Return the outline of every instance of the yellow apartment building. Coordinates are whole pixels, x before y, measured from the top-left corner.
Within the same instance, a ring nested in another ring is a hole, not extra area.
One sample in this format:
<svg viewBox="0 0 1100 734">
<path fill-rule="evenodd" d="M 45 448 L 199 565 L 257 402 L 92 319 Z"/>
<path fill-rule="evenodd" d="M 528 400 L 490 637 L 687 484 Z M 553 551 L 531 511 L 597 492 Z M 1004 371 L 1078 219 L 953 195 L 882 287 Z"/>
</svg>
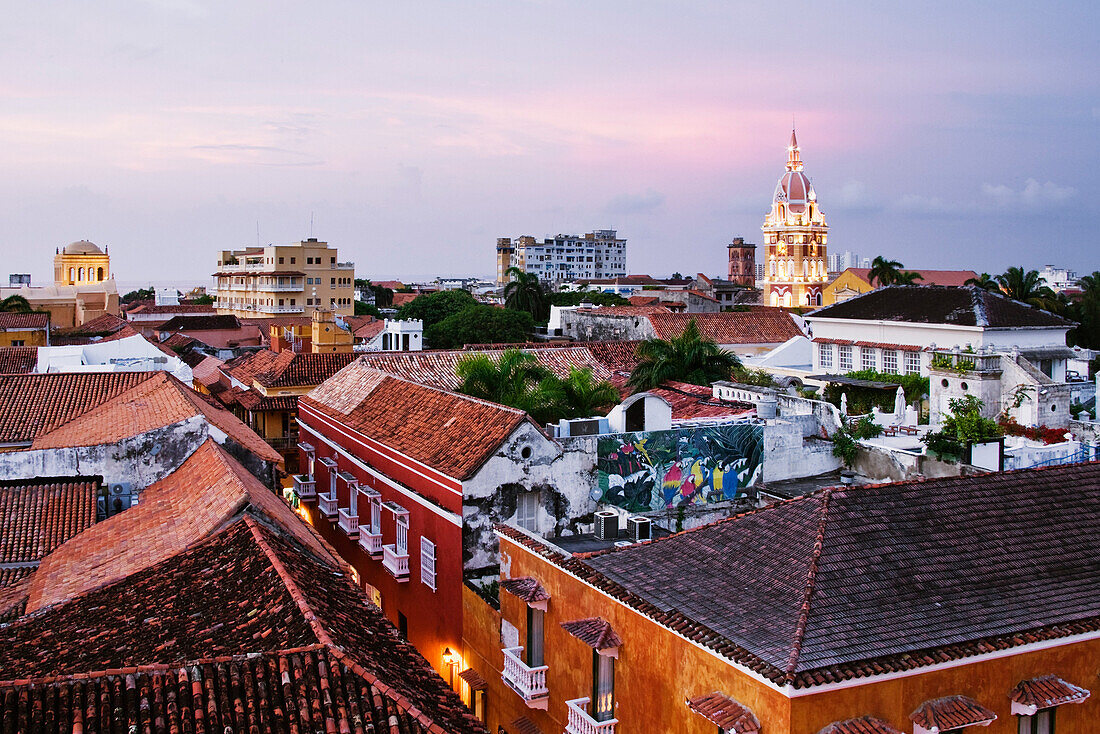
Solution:
<svg viewBox="0 0 1100 734">
<path fill-rule="evenodd" d="M 220 252 L 216 273 L 216 306 L 218 314 L 231 314 L 240 317 L 270 317 L 286 315 L 310 315 L 317 309 L 331 310 L 340 315 L 354 315 L 354 262 L 339 262 L 337 249 L 314 237 L 292 245 L 273 245 Z"/>
</svg>

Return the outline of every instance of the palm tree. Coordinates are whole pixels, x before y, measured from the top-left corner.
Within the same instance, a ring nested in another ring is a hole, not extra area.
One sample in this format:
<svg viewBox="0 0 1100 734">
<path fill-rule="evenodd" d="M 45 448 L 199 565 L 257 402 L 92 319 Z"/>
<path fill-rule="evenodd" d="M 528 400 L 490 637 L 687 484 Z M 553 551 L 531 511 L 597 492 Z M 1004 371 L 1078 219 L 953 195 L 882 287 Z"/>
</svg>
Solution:
<svg viewBox="0 0 1100 734">
<path fill-rule="evenodd" d="M 739 358 L 732 353 L 722 349 L 712 340 L 702 336 L 693 318 L 682 334 L 669 340 L 651 339 L 642 342 L 636 349 L 637 364 L 627 384 L 636 392 L 652 389 L 667 381 L 673 380 L 700 385 L 708 385 L 717 380 L 729 379 L 732 371 L 742 365 Z"/>
<path fill-rule="evenodd" d="M 898 261 L 888 260 L 882 256 L 876 256 L 872 262 L 872 266 L 868 275 L 870 281 L 873 285 L 877 280 L 878 286 L 887 286 L 896 283 L 898 276 L 903 265 Z"/>
<path fill-rule="evenodd" d="M 1094 271 L 1092 274 L 1083 276 L 1077 280 L 1077 285 L 1083 292 L 1083 296 L 1095 296 L 1100 295 L 1100 271 Z"/>
<path fill-rule="evenodd" d="M 0 301 L 0 311 L 5 312 L 30 313 L 34 310 L 24 296 L 16 294 L 8 297 Z"/>
<path fill-rule="evenodd" d="M 563 408 L 567 418 L 579 418 L 592 416 L 603 412 L 620 401 L 619 391 L 609 382 L 596 380 L 591 369 L 581 369 L 571 366 L 569 376 L 560 382 L 563 398 Z"/>
<path fill-rule="evenodd" d="M 532 315 L 536 321 L 540 321 L 548 317 L 547 295 L 546 289 L 536 274 L 526 272 L 517 267 L 511 267 L 505 272 L 511 279 L 504 288 L 505 306 L 510 309 L 526 311 Z"/>
<path fill-rule="evenodd" d="M 988 274 L 983 272 L 978 278 L 968 278 L 963 285 L 970 286 L 975 286 L 991 292 L 1001 292 L 1001 287 L 997 280 Z"/>
<path fill-rule="evenodd" d="M 467 395 L 518 408 L 525 409 L 539 383 L 552 374 L 529 353 L 516 349 L 511 349 L 504 352 L 497 361 L 483 354 L 475 354 L 460 359 L 456 366 L 456 374 L 462 381 L 458 391 Z"/>
<path fill-rule="evenodd" d="M 1042 308 L 1050 306 L 1054 298 L 1053 291 L 1043 285 L 1037 270 L 1024 271 L 1021 267 L 1008 267 L 1004 273 L 995 277 L 1004 292 L 1009 298 Z"/>
<path fill-rule="evenodd" d="M 919 272 L 909 271 L 902 271 L 895 277 L 894 284 L 899 285 L 915 285 L 917 280 L 923 280 L 923 276 Z"/>
</svg>

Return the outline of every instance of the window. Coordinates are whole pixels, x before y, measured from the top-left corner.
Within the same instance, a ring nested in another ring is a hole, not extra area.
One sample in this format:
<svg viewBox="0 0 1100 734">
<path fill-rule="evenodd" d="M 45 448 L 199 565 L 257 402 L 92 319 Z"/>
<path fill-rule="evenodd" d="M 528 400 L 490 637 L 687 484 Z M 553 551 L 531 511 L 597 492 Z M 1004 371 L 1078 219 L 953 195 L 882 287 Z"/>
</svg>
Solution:
<svg viewBox="0 0 1100 734">
<path fill-rule="evenodd" d="M 1055 734 L 1055 729 L 1056 707 L 1039 710 L 1036 714 L 1029 716 L 1023 715 L 1019 716 L 1018 727 L 1018 734 Z"/>
<path fill-rule="evenodd" d="M 398 555 L 407 555 L 408 517 L 408 513 L 397 515 L 395 519 L 396 535 L 395 550 Z"/>
<path fill-rule="evenodd" d="M 336 284 L 336 280 L 335 278 L 331 278 L 330 281 L 330 286 L 335 286 Z"/>
<path fill-rule="evenodd" d="M 839 348 L 839 368 L 842 373 L 852 371 L 852 346 L 842 345 Z"/>
<path fill-rule="evenodd" d="M 434 543 L 421 536 L 421 579 L 423 583 L 434 591 L 436 590 L 436 569 L 435 565 L 436 557 L 436 551 Z"/>
<path fill-rule="evenodd" d="M 898 374 L 898 355 L 896 350 L 883 350 L 883 372 L 893 374 Z"/>
<path fill-rule="evenodd" d="M 296 257 L 291 257 L 290 260 L 291 265 L 296 263 Z"/>
<path fill-rule="evenodd" d="M 401 638 L 408 641 L 408 621 L 406 616 L 402 612 L 398 612 L 398 631 Z"/>
<path fill-rule="evenodd" d="M 873 370 L 877 369 L 877 356 L 874 349 L 863 347 L 865 348 L 861 348 L 861 368 L 865 370 Z"/>
<path fill-rule="evenodd" d="M 819 356 L 820 368 L 832 368 L 833 364 L 833 344 L 818 344 Z"/>
<path fill-rule="evenodd" d="M 279 257 L 278 259 L 278 263 L 280 264 L 284 264 L 284 257 Z"/>
<path fill-rule="evenodd" d="M 906 352 L 905 353 L 905 374 L 919 374 L 920 370 L 920 356 L 919 352 Z"/>
<path fill-rule="evenodd" d="M 12 340 L 11 342 L 11 346 L 16 347 L 20 347 L 25 346 L 25 340 Z"/>
<path fill-rule="evenodd" d="M 536 532 L 538 528 L 537 512 L 539 505 L 539 492 L 527 492 L 517 495 L 516 524 L 522 528 L 529 531 Z"/>
<path fill-rule="evenodd" d="M 598 722 L 608 721 L 614 717 L 614 657 L 602 655 L 594 649 L 593 654 L 593 687 L 591 716 Z"/>
<path fill-rule="evenodd" d="M 527 613 L 526 665 L 532 668 L 544 665 L 544 610 L 528 605 Z"/>
<path fill-rule="evenodd" d="M 330 258 L 330 263 L 332 264 L 336 264 L 336 257 L 334 256 Z"/>
</svg>

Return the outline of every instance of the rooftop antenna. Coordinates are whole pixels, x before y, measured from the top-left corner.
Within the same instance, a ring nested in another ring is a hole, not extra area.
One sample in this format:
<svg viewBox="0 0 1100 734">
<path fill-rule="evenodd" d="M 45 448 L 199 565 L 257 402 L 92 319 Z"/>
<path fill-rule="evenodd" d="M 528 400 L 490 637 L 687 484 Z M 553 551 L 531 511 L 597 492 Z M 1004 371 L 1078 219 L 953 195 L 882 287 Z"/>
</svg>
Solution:
<svg viewBox="0 0 1100 734">
<path fill-rule="evenodd" d="M 315 212 L 311 211 L 310 231 L 310 235 L 311 239 L 313 237 L 314 221 L 314 213 Z"/>
<path fill-rule="evenodd" d="M 261 246 L 260 245 L 260 232 L 259 223 L 257 219 L 256 226 L 256 239 L 257 247 Z"/>
</svg>

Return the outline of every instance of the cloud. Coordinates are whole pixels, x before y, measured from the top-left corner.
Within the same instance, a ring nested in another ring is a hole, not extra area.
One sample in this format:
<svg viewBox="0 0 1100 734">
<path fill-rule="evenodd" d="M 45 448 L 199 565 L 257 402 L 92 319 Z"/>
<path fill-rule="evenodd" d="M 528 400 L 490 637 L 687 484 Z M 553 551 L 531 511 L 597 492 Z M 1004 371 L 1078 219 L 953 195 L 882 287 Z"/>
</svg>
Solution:
<svg viewBox="0 0 1100 734">
<path fill-rule="evenodd" d="M 613 214 L 633 214 L 654 212 L 664 203 L 665 195 L 651 189 L 642 194 L 624 194 L 614 197 L 605 208 L 605 212 Z"/>
<path fill-rule="evenodd" d="M 1070 201 L 1077 193 L 1073 187 L 1058 185 L 1050 181 L 1042 183 L 1032 177 L 1025 181 L 1023 188 L 1018 191 L 1004 184 L 983 184 L 981 190 L 984 197 L 998 207 L 1003 208 L 1018 206 L 1034 209 L 1058 207 Z"/>
<path fill-rule="evenodd" d="M 302 151 L 297 151 L 271 146 L 240 144 L 210 144 L 191 146 L 191 150 L 199 152 L 202 158 L 215 163 L 248 164 L 270 166 L 314 166 L 323 165 L 325 161 Z"/>
<path fill-rule="evenodd" d="M 958 204 L 947 202 L 939 197 L 931 197 L 913 194 L 907 194 L 899 198 L 894 204 L 893 207 L 904 212 L 919 214 L 951 214 L 960 211 L 963 207 Z"/>
<path fill-rule="evenodd" d="M 877 211 L 883 208 L 882 202 L 861 181 L 851 180 L 842 185 L 839 190 L 829 194 L 828 208 L 852 212 L 868 212 Z"/>
</svg>

